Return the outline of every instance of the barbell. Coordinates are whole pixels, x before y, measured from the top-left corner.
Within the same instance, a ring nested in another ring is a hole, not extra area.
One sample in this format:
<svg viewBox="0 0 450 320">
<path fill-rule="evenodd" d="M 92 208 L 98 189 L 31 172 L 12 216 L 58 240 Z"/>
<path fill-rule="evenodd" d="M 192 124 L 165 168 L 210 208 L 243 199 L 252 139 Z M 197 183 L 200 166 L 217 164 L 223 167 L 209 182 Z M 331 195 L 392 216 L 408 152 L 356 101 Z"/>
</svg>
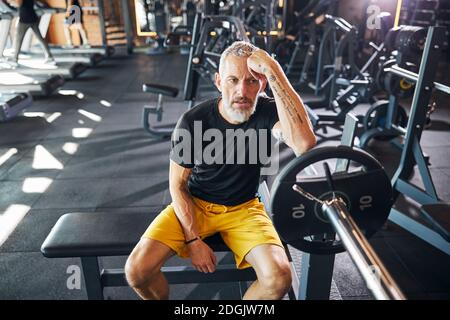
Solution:
<svg viewBox="0 0 450 320">
<path fill-rule="evenodd" d="M 301 156 L 294 159 L 282 170 L 273 183 L 271 191 L 271 209 L 274 225 L 282 239 L 287 243 L 304 252 L 319 254 L 332 254 L 341 252 L 345 250 L 341 240 L 332 236 L 336 232 L 321 207 L 321 203 L 307 195 L 302 195 L 293 190 L 294 185 L 312 195 L 321 201 L 327 201 L 337 196 L 344 201 L 349 213 L 356 222 L 366 237 L 370 237 L 383 226 L 387 220 L 393 201 L 391 182 L 382 166 L 373 156 L 362 150 L 341 145 L 336 147 L 325 147 L 313 149 Z M 350 170 L 332 173 L 335 189 L 330 191 L 326 176 L 323 171 L 317 170 L 315 175 L 305 174 L 305 169 L 312 165 L 316 168 L 320 162 L 336 163 L 337 160 L 346 162 Z"/>
<path fill-rule="evenodd" d="M 272 187 L 270 204 L 273 222 L 280 236 L 285 242 L 302 251 L 315 254 L 334 254 L 347 250 L 350 256 L 376 299 L 383 300 L 405 300 L 404 295 L 367 240 L 371 236 L 386 222 L 393 202 L 393 197 L 391 183 L 381 164 L 371 155 L 362 150 L 341 145 L 336 147 L 324 147 L 311 150 L 290 162 L 278 175 Z M 323 171 L 317 171 L 319 162 L 323 162 Z M 329 166 L 334 162 L 336 168 L 332 174 Z M 308 175 L 301 174 L 313 165 L 315 170 L 308 170 Z"/>
</svg>

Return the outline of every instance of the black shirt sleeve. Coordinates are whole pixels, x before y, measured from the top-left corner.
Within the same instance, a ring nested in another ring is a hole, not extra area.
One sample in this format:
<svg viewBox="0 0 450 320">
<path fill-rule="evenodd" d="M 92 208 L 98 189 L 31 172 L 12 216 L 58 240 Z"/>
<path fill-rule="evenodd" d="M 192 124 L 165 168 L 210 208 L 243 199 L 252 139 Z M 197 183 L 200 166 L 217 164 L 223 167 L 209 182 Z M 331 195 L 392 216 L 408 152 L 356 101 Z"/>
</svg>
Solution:
<svg viewBox="0 0 450 320">
<path fill-rule="evenodd" d="M 194 144 L 193 137 L 194 137 L 192 129 L 185 115 L 183 115 L 179 119 L 175 128 L 172 134 L 171 142 L 170 159 L 181 166 L 187 168 L 194 168 Z"/>
<path fill-rule="evenodd" d="M 273 127 L 279 120 L 276 104 L 274 99 L 269 97 L 265 98 L 266 97 L 261 97 L 261 110 L 266 123 L 266 125 L 269 130 L 272 130 Z"/>
</svg>

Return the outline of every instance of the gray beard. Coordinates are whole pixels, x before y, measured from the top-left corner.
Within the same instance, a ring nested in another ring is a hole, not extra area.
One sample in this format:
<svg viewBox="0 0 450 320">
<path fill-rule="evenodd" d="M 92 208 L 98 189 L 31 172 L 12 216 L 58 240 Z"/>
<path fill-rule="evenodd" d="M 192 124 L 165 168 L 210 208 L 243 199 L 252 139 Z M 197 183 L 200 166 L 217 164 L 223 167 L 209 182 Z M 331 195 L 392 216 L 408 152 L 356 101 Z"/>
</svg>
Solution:
<svg viewBox="0 0 450 320">
<path fill-rule="evenodd" d="M 242 123 L 248 121 L 248 120 L 255 111 L 259 96 L 257 96 L 252 107 L 252 108 L 249 109 L 244 111 L 238 110 L 232 107 L 231 103 L 230 103 L 224 99 L 222 100 L 224 109 L 224 111 L 229 118 L 233 121 L 235 122 Z"/>
</svg>

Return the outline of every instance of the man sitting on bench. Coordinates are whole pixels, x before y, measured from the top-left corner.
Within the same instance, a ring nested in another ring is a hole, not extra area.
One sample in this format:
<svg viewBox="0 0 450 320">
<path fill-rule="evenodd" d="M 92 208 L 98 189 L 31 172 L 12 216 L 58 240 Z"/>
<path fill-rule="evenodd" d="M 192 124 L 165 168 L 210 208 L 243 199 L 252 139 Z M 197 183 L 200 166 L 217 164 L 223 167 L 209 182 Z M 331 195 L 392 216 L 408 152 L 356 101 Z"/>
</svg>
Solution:
<svg viewBox="0 0 450 320">
<path fill-rule="evenodd" d="M 297 154 L 301 154 L 313 147 L 316 141 L 310 121 L 300 98 L 287 79 L 279 64 L 265 52 L 246 42 L 239 41 L 234 43 L 221 54 L 219 73 L 215 75 L 216 85 L 222 95 L 217 98 L 207 101 L 185 112 L 178 122 L 172 137 L 172 143 L 169 180 L 172 202 L 152 222 L 127 260 L 125 271 L 130 286 L 144 299 L 167 299 L 169 295 L 168 283 L 160 270 L 166 260 L 175 254 L 184 258 L 190 257 L 193 265 L 199 272 L 215 272 L 216 258 L 212 250 L 202 239 L 219 231 L 226 244 L 234 254 L 237 267 L 241 269 L 252 266 L 255 270 L 257 278 L 244 295 L 244 299 L 281 299 L 291 287 L 291 269 L 285 250 L 263 205 L 256 196 L 263 162 L 256 156 L 254 147 L 271 146 L 270 132 L 284 141 Z M 274 94 L 274 100 L 262 95 L 268 82 Z M 248 143 L 243 145 L 239 143 L 248 139 Z"/>
</svg>

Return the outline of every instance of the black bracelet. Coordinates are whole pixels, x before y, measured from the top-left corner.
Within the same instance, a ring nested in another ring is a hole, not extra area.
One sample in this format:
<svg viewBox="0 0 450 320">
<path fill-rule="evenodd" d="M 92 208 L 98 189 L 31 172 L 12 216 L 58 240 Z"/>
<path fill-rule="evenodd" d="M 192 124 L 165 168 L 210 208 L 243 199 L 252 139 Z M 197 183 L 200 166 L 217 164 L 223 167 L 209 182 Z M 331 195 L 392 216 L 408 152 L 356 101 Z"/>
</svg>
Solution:
<svg viewBox="0 0 450 320">
<path fill-rule="evenodd" d="M 185 244 L 189 244 L 197 240 L 200 240 L 200 237 L 198 236 L 190 240 L 186 241 L 185 240 Z"/>
</svg>

